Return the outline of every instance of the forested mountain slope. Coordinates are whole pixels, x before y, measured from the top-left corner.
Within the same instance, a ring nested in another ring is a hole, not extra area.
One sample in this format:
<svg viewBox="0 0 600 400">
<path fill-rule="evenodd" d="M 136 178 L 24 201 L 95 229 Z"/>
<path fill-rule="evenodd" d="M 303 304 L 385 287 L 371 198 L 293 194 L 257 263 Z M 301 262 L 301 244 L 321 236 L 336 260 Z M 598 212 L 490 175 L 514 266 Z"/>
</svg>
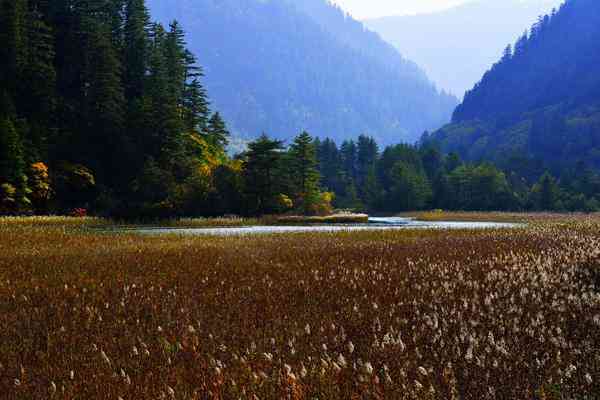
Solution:
<svg viewBox="0 0 600 400">
<path fill-rule="evenodd" d="M 176 18 L 187 28 L 190 47 L 199 58 L 206 71 L 206 84 L 215 106 L 222 111 L 233 132 L 243 137 L 255 137 L 263 131 L 287 141 L 304 128 L 315 135 L 332 137 L 339 141 L 363 133 L 373 134 L 380 143 L 414 141 L 425 129 L 435 129 L 448 121 L 456 99 L 438 91 L 419 68 L 404 59 L 390 46 L 339 10 L 322 0 L 292 3 L 287 0 L 150 0 L 149 5 L 155 18 L 164 21 Z"/>
<path fill-rule="evenodd" d="M 531 168 L 543 169 L 548 167 L 557 172 L 578 162 L 600 170 L 600 46 L 600 3 L 595 0 L 568 0 L 557 14 L 547 16 L 534 25 L 528 35 L 518 40 L 513 49 L 507 48 L 503 57 L 466 96 L 463 103 L 454 111 L 453 123 L 434 133 L 433 138 L 447 151 L 457 151 L 469 159 L 492 159 L 506 168 L 518 169 L 525 175 L 532 173 Z"/>
<path fill-rule="evenodd" d="M 429 79 L 422 69 L 411 60 L 406 59 L 394 46 L 382 39 L 379 34 L 367 29 L 363 23 L 354 19 L 334 4 L 323 0 L 306 0 L 300 1 L 286 0 L 298 10 L 306 14 L 340 42 L 386 67 L 396 72 L 404 79 L 428 83 Z"/>
<path fill-rule="evenodd" d="M 229 134 L 220 114 L 209 111 L 207 94 L 200 81 L 201 69 L 192 53 L 187 49 L 182 28 L 178 23 L 163 25 L 151 22 L 144 0 L 104 0 L 86 1 L 64 0 L 0 0 L 0 214 L 47 213 L 88 212 L 125 216 L 169 215 L 209 213 L 225 201 L 208 199 L 217 193 L 215 171 L 235 171 L 236 165 L 224 154 Z"/>
<path fill-rule="evenodd" d="M 386 40 L 391 43 L 405 56 L 418 63 L 436 84 L 462 98 L 466 90 L 470 89 L 499 57 L 507 43 L 514 40 L 541 15 L 545 14 L 561 4 L 562 0 L 474 0 L 443 11 L 424 14 L 384 17 L 364 21 L 366 26 L 379 34 Z"/>
</svg>

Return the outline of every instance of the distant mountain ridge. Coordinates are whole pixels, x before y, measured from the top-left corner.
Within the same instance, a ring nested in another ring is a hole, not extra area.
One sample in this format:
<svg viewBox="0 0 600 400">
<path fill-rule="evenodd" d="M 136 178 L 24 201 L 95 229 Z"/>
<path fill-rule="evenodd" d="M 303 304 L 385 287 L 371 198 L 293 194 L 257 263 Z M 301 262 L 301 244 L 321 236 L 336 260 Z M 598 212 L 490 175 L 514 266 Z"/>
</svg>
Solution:
<svg viewBox="0 0 600 400">
<path fill-rule="evenodd" d="M 325 30 L 332 34 L 338 41 L 360 53 L 378 62 L 383 66 L 399 73 L 403 78 L 415 80 L 427 84 L 431 82 L 421 67 L 414 62 L 405 58 L 394 46 L 381 38 L 379 34 L 366 28 L 363 23 L 353 18 L 336 5 L 323 0 L 304 0 L 300 1 L 290 0 L 284 0 L 308 16 L 316 22 Z"/>
<path fill-rule="evenodd" d="M 493 160 L 509 168 L 516 168 L 526 172 L 534 164 L 541 168 L 549 168 L 558 173 L 575 165 L 585 166 L 600 170 L 600 52 L 600 3 L 596 0 L 567 0 L 558 13 L 547 16 L 534 25 L 528 35 L 518 40 L 514 47 L 506 50 L 504 55 L 471 91 L 467 92 L 463 103 L 455 110 L 452 123 L 434 133 L 432 138 L 446 151 L 455 151 L 472 160 L 486 159 Z"/>
<path fill-rule="evenodd" d="M 386 40 L 391 43 L 405 56 L 418 63 L 439 86 L 461 97 L 500 56 L 506 43 L 513 41 L 541 15 L 546 14 L 561 3 L 561 0 L 475 0 L 443 11 L 425 14 L 386 17 L 364 21 L 366 26 L 379 34 Z"/>
<path fill-rule="evenodd" d="M 163 21 L 177 19 L 186 27 L 189 46 L 197 56 L 206 73 L 204 81 L 215 107 L 221 111 L 234 132 L 241 137 L 252 138 L 263 132 L 287 141 L 304 129 L 317 136 L 328 136 L 340 141 L 363 134 L 373 135 L 381 144 L 415 141 L 424 130 L 436 129 L 449 121 L 452 111 L 458 102 L 454 97 L 440 92 L 415 63 L 406 60 L 391 46 L 325 0 L 307 0 L 299 3 L 286 0 L 149 0 L 149 6 L 154 18 Z"/>
</svg>

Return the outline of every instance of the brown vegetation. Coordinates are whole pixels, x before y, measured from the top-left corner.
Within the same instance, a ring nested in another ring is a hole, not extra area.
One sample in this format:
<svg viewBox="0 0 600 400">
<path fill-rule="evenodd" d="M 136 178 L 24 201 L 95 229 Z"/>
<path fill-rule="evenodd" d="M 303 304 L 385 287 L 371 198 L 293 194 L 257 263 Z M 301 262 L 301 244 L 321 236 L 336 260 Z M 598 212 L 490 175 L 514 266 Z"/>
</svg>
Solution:
<svg viewBox="0 0 600 400">
<path fill-rule="evenodd" d="M 545 222 L 555 221 L 556 222 L 565 221 L 565 219 L 582 218 L 594 218 L 594 215 L 579 213 L 566 214 L 545 212 L 531 213 L 505 212 L 478 212 L 458 211 L 432 210 L 430 211 L 405 213 L 401 214 L 402 216 L 415 218 L 420 221 L 435 222 L 443 221 L 466 222 L 472 222 L 487 221 L 513 223 L 525 223 L 534 221 Z M 596 213 L 596 217 L 600 216 L 600 213 Z"/>
<path fill-rule="evenodd" d="M 369 222 L 369 216 L 365 214 L 341 213 L 343 214 L 336 214 L 324 216 L 285 216 L 276 218 L 277 223 L 286 224 L 355 224 L 360 223 L 364 224 Z"/>
<path fill-rule="evenodd" d="M 0 392 L 5 399 L 528 399 L 591 398 L 600 391 L 600 293 L 594 279 L 600 260 L 600 218 L 573 216 L 534 223 L 526 229 L 487 231 L 406 231 L 268 235 L 252 237 L 143 237 L 127 234 L 92 233 L 83 227 L 105 223 L 97 220 L 0 220 Z"/>
</svg>

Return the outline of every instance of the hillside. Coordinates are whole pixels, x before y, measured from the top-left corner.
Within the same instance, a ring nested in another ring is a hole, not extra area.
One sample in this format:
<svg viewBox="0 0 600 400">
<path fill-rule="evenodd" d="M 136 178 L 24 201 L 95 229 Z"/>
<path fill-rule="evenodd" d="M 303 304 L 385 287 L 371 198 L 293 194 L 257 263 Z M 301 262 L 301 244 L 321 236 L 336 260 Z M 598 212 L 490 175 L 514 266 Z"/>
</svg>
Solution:
<svg viewBox="0 0 600 400">
<path fill-rule="evenodd" d="M 418 63 L 436 84 L 460 97 L 478 81 L 483 74 L 501 55 L 506 43 L 516 40 L 528 26 L 535 22 L 539 16 L 547 13 L 554 7 L 558 6 L 563 0 L 475 0 L 470 2 L 444 11 L 425 14 L 387 17 L 364 21 L 366 26 L 379 34 L 386 40 L 391 43 L 405 56 Z"/>
<path fill-rule="evenodd" d="M 529 176 L 534 165 L 538 170 L 548 167 L 557 172 L 581 163 L 600 170 L 600 75 L 597 70 L 600 63 L 600 3 L 594 0 L 568 0 L 555 15 L 547 16 L 533 26 L 529 34 L 519 39 L 513 50 L 508 48 L 504 55 L 471 91 L 467 92 L 463 103 L 457 107 L 453 117 L 453 123 L 439 130 L 432 137 L 447 151 L 456 151 L 471 160 L 489 159 Z"/>
<path fill-rule="evenodd" d="M 176 18 L 187 28 L 189 46 L 198 57 L 206 72 L 205 83 L 215 107 L 221 111 L 235 134 L 247 138 L 257 137 L 262 131 L 287 141 L 304 128 L 315 135 L 332 137 L 338 141 L 364 133 L 374 135 L 381 144 L 416 140 L 424 130 L 437 128 L 449 121 L 452 110 L 457 102 L 455 98 L 440 93 L 415 64 L 404 59 L 389 45 L 338 9 L 320 0 L 294 4 L 285 0 L 270 1 L 248 0 L 152 0 L 148 2 L 154 18 L 164 21 Z"/>
</svg>

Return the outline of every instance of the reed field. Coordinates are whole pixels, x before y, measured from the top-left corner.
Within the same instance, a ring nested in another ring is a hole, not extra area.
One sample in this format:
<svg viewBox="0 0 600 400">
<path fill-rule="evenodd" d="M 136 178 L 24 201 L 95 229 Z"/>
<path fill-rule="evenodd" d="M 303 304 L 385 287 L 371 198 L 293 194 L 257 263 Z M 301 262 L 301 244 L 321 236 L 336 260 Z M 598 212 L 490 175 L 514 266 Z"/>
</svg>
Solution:
<svg viewBox="0 0 600 400">
<path fill-rule="evenodd" d="M 529 223 L 525 228 L 460 231 L 420 230 L 270 235 L 241 237 L 145 236 L 96 230 L 110 223 L 99 219 L 17 218 L 0 220 L 0 399 L 250 399 L 478 399 L 600 399 L 600 215 L 544 216 L 518 216 Z"/>
</svg>

